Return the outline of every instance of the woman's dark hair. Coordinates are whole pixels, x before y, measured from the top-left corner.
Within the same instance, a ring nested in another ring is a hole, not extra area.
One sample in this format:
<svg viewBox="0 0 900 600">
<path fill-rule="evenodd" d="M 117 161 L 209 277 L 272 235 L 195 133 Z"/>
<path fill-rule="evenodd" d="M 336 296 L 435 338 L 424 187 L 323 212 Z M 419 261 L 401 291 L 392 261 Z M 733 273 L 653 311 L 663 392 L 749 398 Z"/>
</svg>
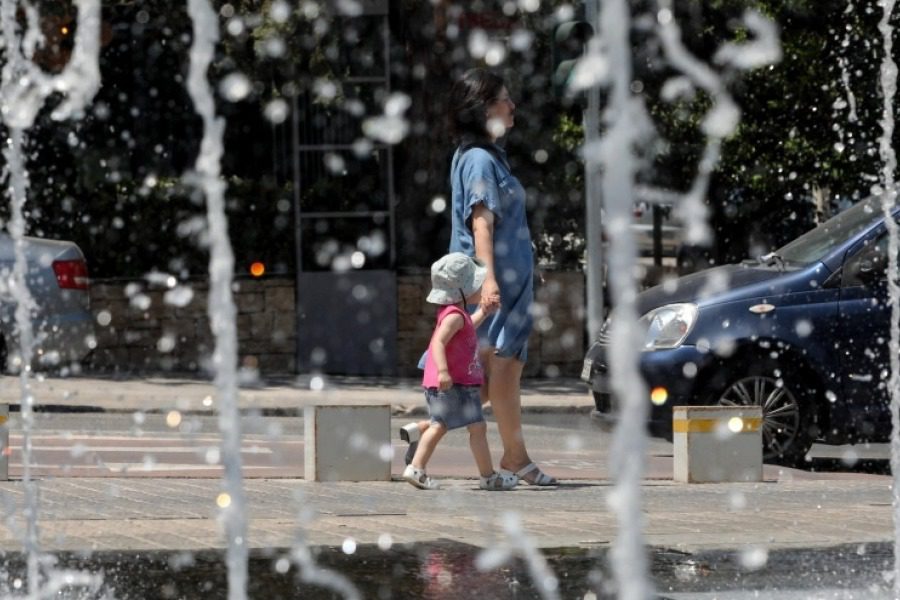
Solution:
<svg viewBox="0 0 900 600">
<path fill-rule="evenodd" d="M 449 104 L 448 127 L 451 137 L 458 141 L 464 137 L 471 137 L 477 139 L 488 138 L 486 113 L 488 105 L 497 100 L 505 84 L 503 78 L 493 72 L 480 68 L 474 68 L 465 72 L 453 85 L 450 92 Z"/>
</svg>

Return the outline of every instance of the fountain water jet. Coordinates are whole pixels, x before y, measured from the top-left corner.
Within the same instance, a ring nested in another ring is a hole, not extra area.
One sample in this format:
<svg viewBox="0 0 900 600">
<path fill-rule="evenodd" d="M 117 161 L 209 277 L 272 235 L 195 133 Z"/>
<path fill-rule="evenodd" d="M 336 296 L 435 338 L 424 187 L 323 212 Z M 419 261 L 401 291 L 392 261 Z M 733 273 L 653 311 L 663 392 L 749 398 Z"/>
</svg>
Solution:
<svg viewBox="0 0 900 600">
<path fill-rule="evenodd" d="M 612 390 L 621 402 L 621 419 L 614 433 L 610 470 L 615 480 L 615 488 L 607 498 L 619 525 L 611 556 L 618 598 L 626 600 L 645 600 L 653 595 L 643 537 L 643 519 L 641 511 L 641 485 L 644 469 L 646 438 L 645 425 L 647 418 L 646 387 L 637 369 L 638 350 L 640 343 L 634 300 L 637 292 L 633 274 L 637 253 L 635 241 L 628 227 L 616 227 L 615 223 L 627 223 L 632 216 L 636 168 L 635 146 L 641 134 L 646 131 L 647 123 L 643 105 L 630 91 L 632 75 L 629 8 L 626 0 L 604 0 L 600 14 L 600 35 L 606 44 L 610 69 L 610 94 L 604 117 L 606 131 L 595 147 L 585 148 L 585 158 L 602 167 L 601 192 L 607 203 L 606 233 L 610 240 L 608 268 L 615 318 L 612 323 L 611 346 L 625 350 L 611 353 Z"/>
<path fill-rule="evenodd" d="M 291 551 L 291 560 L 300 568 L 299 579 L 303 582 L 328 589 L 340 595 L 346 600 L 361 600 L 362 596 L 359 591 L 349 579 L 338 572 L 318 565 L 308 542 L 305 531 L 309 523 L 314 517 L 313 512 L 307 509 L 301 509 L 298 516 L 299 525 Z M 304 502 L 303 494 L 298 492 L 294 495 L 296 503 L 302 506 Z"/>
<path fill-rule="evenodd" d="M 27 559 L 27 591 L 30 598 L 46 593 L 42 588 L 40 578 L 38 521 L 39 503 L 37 488 L 31 478 L 33 410 L 34 400 L 29 383 L 34 347 L 34 336 L 31 318 L 34 302 L 28 289 L 26 279 L 27 266 L 24 251 L 26 224 L 23 208 L 27 200 L 28 176 L 24 151 L 28 131 L 47 100 L 53 93 L 63 93 L 63 100 L 50 116 L 55 120 L 79 118 L 99 88 L 100 0 L 76 0 L 79 23 L 71 58 L 59 75 L 47 75 L 32 60 L 34 50 L 41 41 L 38 10 L 26 2 L 25 11 L 28 29 L 24 35 L 20 35 L 18 17 L 19 4 L 13 0 L 2 0 L 0 11 L 5 59 L 0 86 L 3 119 L 9 131 L 9 142 L 3 153 L 7 162 L 11 214 L 8 230 L 14 242 L 15 259 L 10 288 L 15 302 L 15 324 L 19 339 L 19 377 L 23 442 L 23 483 L 25 494 L 26 533 L 24 542 Z M 51 576 L 48 585 L 58 585 L 58 580 Z"/>
<path fill-rule="evenodd" d="M 221 436 L 224 490 L 218 500 L 227 542 L 228 600 L 244 600 L 247 593 L 247 525 L 242 477 L 240 415 L 238 410 L 236 310 L 232 292 L 234 258 L 228 234 L 224 202 L 225 185 L 221 175 L 225 120 L 216 116 L 214 99 L 207 75 L 219 37 L 217 16 L 207 0 L 188 0 L 188 11 L 193 24 L 193 42 L 190 52 L 190 68 L 187 83 L 188 92 L 203 123 L 203 137 L 194 172 L 186 178 L 202 190 L 206 200 L 210 247 L 209 273 L 210 277 L 208 309 L 211 329 L 216 340 L 212 363 L 218 396 L 218 422 Z"/>
<path fill-rule="evenodd" d="M 879 154 L 883 164 L 881 176 L 883 188 L 881 202 L 885 217 L 885 224 L 888 234 L 888 256 L 887 283 L 891 306 L 890 331 L 890 377 L 888 383 L 892 425 L 891 448 L 891 470 L 893 474 L 892 497 L 894 513 L 894 560 L 893 587 L 895 595 L 900 595 L 900 354 L 900 287 L 897 282 L 898 273 L 898 251 L 900 247 L 898 240 L 898 226 L 892 215 L 896 202 L 895 175 L 897 160 L 893 145 L 894 124 L 893 101 L 896 94 L 898 69 L 892 55 L 893 47 L 893 29 L 890 22 L 896 0 L 881 0 L 883 14 L 878 26 L 883 38 L 884 55 L 880 70 L 880 82 L 883 104 L 882 123 L 882 134 L 879 141 Z"/>
<path fill-rule="evenodd" d="M 502 526 L 506 539 L 501 543 L 495 545 L 481 552 L 476 558 L 475 565 L 481 571 L 491 571 L 509 563 L 513 558 L 518 557 L 526 563 L 530 575 L 538 592 L 543 600 L 556 600 L 560 598 L 558 587 L 560 582 L 538 547 L 525 532 L 521 517 L 517 512 L 509 512 L 503 515 Z"/>
<path fill-rule="evenodd" d="M 612 565 L 619 598 L 642 600 L 652 595 L 642 537 L 641 489 L 646 444 L 647 392 L 637 368 L 641 339 L 635 302 L 637 290 L 633 275 L 637 252 L 631 230 L 623 225 L 631 219 L 637 169 L 636 146 L 644 137 L 652 134 L 652 126 L 641 101 L 630 92 L 632 76 L 629 32 L 631 21 L 627 4 L 621 0 L 603 0 L 598 31 L 599 39 L 592 40 L 587 56 L 579 62 L 580 80 L 611 87 L 605 116 L 606 130 L 600 141 L 593 141 L 596 132 L 586 132 L 585 157 L 588 176 L 599 168 L 602 172 L 602 197 L 606 199 L 607 219 L 604 225 L 610 244 L 608 269 L 614 307 L 609 345 L 618 349 L 609 354 L 612 390 L 620 403 L 620 421 L 615 430 L 610 468 L 617 485 L 608 500 L 617 517 L 619 532 L 612 550 Z M 686 242 L 707 243 L 711 235 L 704 201 L 711 175 L 719 159 L 722 140 L 734 131 L 741 115 L 717 72 L 691 55 L 683 45 L 671 0 L 658 0 L 657 31 L 666 60 L 685 76 L 670 81 L 666 88 L 684 89 L 686 84 L 703 89 L 714 101 L 700 126 L 708 141 L 689 192 L 677 196 L 676 210 L 687 227 Z M 771 21 L 749 10 L 743 17 L 746 27 L 756 38 L 743 44 L 726 43 L 715 53 L 714 61 L 729 68 L 749 70 L 781 59 L 777 30 Z M 598 71 L 590 78 L 583 71 L 589 68 Z M 651 196 L 672 196 L 650 189 Z M 605 48 L 606 60 L 597 57 Z M 664 88 L 663 96 L 675 97 Z"/>
</svg>

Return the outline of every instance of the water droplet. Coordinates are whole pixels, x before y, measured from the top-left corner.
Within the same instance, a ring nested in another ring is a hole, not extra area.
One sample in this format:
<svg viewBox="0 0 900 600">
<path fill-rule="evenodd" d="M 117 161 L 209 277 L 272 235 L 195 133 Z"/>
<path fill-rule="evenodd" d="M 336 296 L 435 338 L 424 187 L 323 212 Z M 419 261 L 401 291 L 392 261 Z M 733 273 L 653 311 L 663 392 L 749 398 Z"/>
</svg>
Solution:
<svg viewBox="0 0 900 600">
<path fill-rule="evenodd" d="M 394 452 L 392 444 L 388 443 L 386 444 L 382 444 L 379 448 L 379 456 L 382 461 L 386 462 L 390 462 L 393 458 Z"/>
<path fill-rule="evenodd" d="M 768 553 L 767 549 L 760 547 L 750 547 L 742 550 L 739 556 L 739 561 L 743 568 L 751 571 L 760 569 L 766 565 L 768 560 Z"/>
<path fill-rule="evenodd" d="M 468 42 L 468 48 L 469 52 L 473 58 L 480 59 L 484 57 L 488 50 L 489 40 L 486 32 L 481 29 L 474 29 L 470 35 Z"/>
<path fill-rule="evenodd" d="M 263 114 L 270 122 L 277 125 L 283 123 L 287 118 L 289 111 L 287 102 L 282 99 L 274 99 L 265 106 Z"/>
<path fill-rule="evenodd" d="M 281 574 L 285 574 L 289 571 L 290 567 L 290 560 L 284 557 L 280 557 L 275 564 L 275 569 L 277 573 Z"/>
<path fill-rule="evenodd" d="M 167 332 L 161 336 L 157 342 L 157 350 L 161 353 L 168 353 L 173 351 L 176 345 L 176 340 L 174 334 Z"/>
<path fill-rule="evenodd" d="M 173 410 L 168 412 L 166 416 L 166 424 L 171 428 L 176 428 L 181 424 L 182 420 L 182 415 L 178 410 Z"/>
<path fill-rule="evenodd" d="M 323 159 L 326 167 L 330 172 L 336 175 L 342 175 L 346 174 L 346 162 L 340 154 L 334 153 L 326 153 Z"/>
<path fill-rule="evenodd" d="M 275 0 L 272 4 L 270 10 L 270 15 L 275 22 L 280 23 L 285 23 L 291 15 L 291 9 L 287 2 L 283 0 Z"/>
<path fill-rule="evenodd" d="M 149 309 L 152 303 L 151 298 L 143 293 L 139 293 L 134 295 L 130 298 L 130 302 L 131 306 L 139 310 L 143 311 Z"/>
<path fill-rule="evenodd" d="M 391 535 L 387 533 L 383 533 L 378 536 L 377 543 L 378 547 L 383 551 L 387 551 L 390 550 L 393 544 L 393 540 Z"/>
<path fill-rule="evenodd" d="M 220 83 L 220 92 L 225 99 L 231 102 L 237 102 L 246 98 L 252 92 L 252 84 L 248 78 L 242 73 L 231 73 L 224 78 Z"/>
</svg>

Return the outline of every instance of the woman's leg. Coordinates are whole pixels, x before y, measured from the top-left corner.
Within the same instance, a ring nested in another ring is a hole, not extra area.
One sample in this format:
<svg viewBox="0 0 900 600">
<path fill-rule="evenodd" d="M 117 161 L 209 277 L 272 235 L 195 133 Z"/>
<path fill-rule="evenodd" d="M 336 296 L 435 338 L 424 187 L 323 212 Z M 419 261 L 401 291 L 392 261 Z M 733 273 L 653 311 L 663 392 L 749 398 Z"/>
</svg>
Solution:
<svg viewBox="0 0 900 600">
<path fill-rule="evenodd" d="M 478 351 L 480 364 L 481 363 L 484 377 L 483 382 L 480 388 L 481 402 L 483 406 L 487 405 L 490 401 L 490 373 L 491 359 L 494 355 L 494 348 L 488 347 L 481 347 Z"/>
<path fill-rule="evenodd" d="M 514 358 L 502 358 L 495 355 L 492 348 L 481 353 L 482 363 L 490 374 L 487 387 L 487 395 L 491 404 L 503 445 L 504 451 L 499 463 L 500 468 L 516 473 L 533 463 L 525 447 L 521 419 L 521 401 L 520 384 L 524 363 Z M 542 485 L 556 485 L 556 479 L 541 472 L 539 468 L 534 467 L 520 477 L 528 483 Z"/>
<path fill-rule="evenodd" d="M 488 386 L 488 394 L 503 445 L 503 453 L 499 467 L 515 472 L 532 462 L 527 452 L 522 432 L 520 384 L 524 363 L 513 358 L 501 358 L 492 353 L 488 357 L 490 376 Z"/>
</svg>

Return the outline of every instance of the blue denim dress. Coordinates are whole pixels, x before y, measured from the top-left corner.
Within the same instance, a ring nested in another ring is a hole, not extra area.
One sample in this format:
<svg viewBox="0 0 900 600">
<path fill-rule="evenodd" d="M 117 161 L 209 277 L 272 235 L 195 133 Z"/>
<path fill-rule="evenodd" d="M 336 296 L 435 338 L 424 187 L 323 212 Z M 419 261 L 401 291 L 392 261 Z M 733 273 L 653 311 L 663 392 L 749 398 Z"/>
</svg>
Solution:
<svg viewBox="0 0 900 600">
<path fill-rule="evenodd" d="M 532 243 L 525 210 L 525 190 L 517 178 L 512 175 L 503 149 L 493 144 L 490 150 L 480 147 L 471 147 L 461 153 L 458 148 L 451 163 L 452 223 L 450 252 L 462 252 L 470 256 L 476 255 L 471 227 L 472 208 L 481 203 L 494 214 L 494 252 L 495 274 L 501 295 L 501 309 L 486 319 L 477 330 L 481 345 L 495 347 L 498 356 L 516 358 L 525 363 L 527 356 L 527 343 L 532 327 L 533 278 L 534 266 Z"/>
</svg>

